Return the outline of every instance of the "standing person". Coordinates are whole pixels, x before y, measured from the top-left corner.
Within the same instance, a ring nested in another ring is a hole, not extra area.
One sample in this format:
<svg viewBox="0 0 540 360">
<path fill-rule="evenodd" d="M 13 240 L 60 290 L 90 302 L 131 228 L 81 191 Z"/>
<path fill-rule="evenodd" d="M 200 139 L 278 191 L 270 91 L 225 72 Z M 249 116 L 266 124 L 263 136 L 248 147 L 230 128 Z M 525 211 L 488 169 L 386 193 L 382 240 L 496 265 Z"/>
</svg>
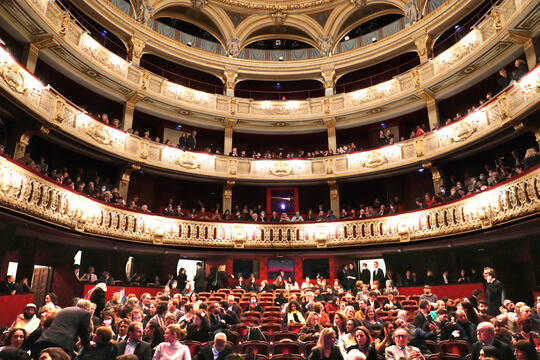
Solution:
<svg viewBox="0 0 540 360">
<path fill-rule="evenodd" d="M 90 345 L 90 311 L 93 304 L 87 300 L 79 300 L 76 306 L 64 308 L 58 312 L 50 327 L 46 329 L 38 339 L 32 349 L 33 356 L 38 355 L 43 349 L 51 347 L 60 347 L 65 350 L 68 354 L 73 354 L 75 338 L 80 336 L 81 345 L 86 348 Z"/>
<path fill-rule="evenodd" d="M 488 307 L 488 313 L 493 316 L 498 315 L 499 309 L 502 305 L 503 295 L 504 289 L 503 285 L 500 281 L 495 278 L 495 270 L 489 267 L 485 267 L 483 273 L 484 278 L 486 281 L 486 300 Z"/>
<path fill-rule="evenodd" d="M 373 266 L 374 266 L 373 275 L 373 282 L 378 281 L 378 283 L 382 285 L 383 284 L 385 283 L 385 276 L 383 270 L 379 268 L 379 264 L 378 261 L 374 261 Z"/>
<path fill-rule="evenodd" d="M 357 272 L 355 268 L 353 263 L 349 263 L 346 273 L 346 277 L 344 283 L 344 289 L 347 290 L 351 290 L 354 288 L 357 278 Z"/>
<path fill-rule="evenodd" d="M 195 150 L 196 148 L 196 139 L 197 131 L 195 130 L 193 130 L 191 134 L 187 137 L 186 142 L 186 149 L 189 150 Z"/>
<path fill-rule="evenodd" d="M 196 264 L 197 268 L 196 273 L 194 277 L 194 291 L 198 293 L 198 292 L 202 292 L 205 290 L 206 276 L 205 270 L 203 269 L 203 265 L 201 261 Z"/>
<path fill-rule="evenodd" d="M 178 276 L 177 275 L 178 290 L 181 292 L 185 289 L 187 280 L 187 277 L 185 268 L 180 268 Z"/>
<path fill-rule="evenodd" d="M 371 279 L 371 272 L 368 268 L 366 263 L 362 263 L 362 268 L 360 278 L 363 284 L 369 284 Z"/>
</svg>

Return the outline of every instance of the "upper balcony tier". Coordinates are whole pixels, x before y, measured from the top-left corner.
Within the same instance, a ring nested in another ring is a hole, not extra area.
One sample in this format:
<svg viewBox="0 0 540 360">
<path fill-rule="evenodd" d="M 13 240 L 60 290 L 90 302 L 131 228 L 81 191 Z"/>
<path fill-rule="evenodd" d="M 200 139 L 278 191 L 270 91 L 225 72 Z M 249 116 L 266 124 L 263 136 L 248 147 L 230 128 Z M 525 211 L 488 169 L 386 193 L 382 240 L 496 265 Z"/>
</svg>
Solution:
<svg viewBox="0 0 540 360">
<path fill-rule="evenodd" d="M 537 215 L 540 210 L 540 170 L 538 166 L 518 176 L 485 191 L 466 198 L 434 207 L 395 215 L 357 220 L 320 223 L 259 224 L 247 223 L 214 222 L 173 218 L 137 212 L 109 205 L 86 197 L 27 169 L 4 157 L 0 157 L 0 207 L 76 232 L 119 240 L 169 246 L 192 247 L 272 249 L 331 248 L 386 244 L 433 239 L 484 230 Z"/>
<path fill-rule="evenodd" d="M 534 0 L 504 0 L 466 36 L 442 54 L 386 82 L 353 92 L 314 98 L 304 101 L 258 101 L 197 91 L 171 82 L 115 55 L 103 47 L 54 2 L 35 0 L 22 0 L 0 4 L 4 17 L 21 25 L 31 21 L 22 28 L 29 29 L 26 34 L 44 54 L 44 58 L 97 91 L 104 92 L 119 101 L 124 101 L 144 112 L 190 125 L 217 129 L 232 126 L 236 131 L 270 133 L 295 133 L 325 130 L 330 122 L 338 129 L 363 125 L 422 108 L 430 101 L 454 94 L 472 82 L 494 71 L 522 50 L 519 40 L 526 34 L 531 37 L 540 30 L 540 26 L 534 20 L 540 11 Z M 326 88 L 333 88 L 340 66 L 339 55 L 325 58 L 328 64 L 317 64 L 317 76 L 324 76 Z M 231 68 L 222 61 L 229 59 L 224 57 L 219 62 L 226 88 L 233 87 L 243 71 L 239 66 Z M 297 76 L 309 76 L 300 70 L 310 68 L 305 64 L 293 70 Z M 272 69 L 260 68 L 266 79 L 274 75 Z M 345 57 L 350 64 L 357 63 L 357 55 Z M 281 64 L 271 68 L 286 71 L 286 66 Z M 205 57 L 204 64 L 213 62 L 212 57 Z M 389 41 L 386 46 L 395 47 L 395 42 Z M 27 17 L 21 17 L 22 13 L 31 14 Z"/>
<path fill-rule="evenodd" d="M 407 167 L 418 167 L 480 141 L 518 123 L 520 119 L 537 109 L 540 98 L 540 67 L 536 67 L 519 81 L 502 92 L 476 111 L 456 122 L 416 138 L 380 148 L 356 153 L 320 158 L 289 160 L 257 160 L 185 151 L 141 138 L 98 122 L 59 94 L 45 86 L 12 58 L 8 52 L 0 47 L 0 88 L 21 106 L 33 112 L 46 128 L 51 128 L 112 156 L 121 158 L 135 164 L 163 171 L 248 182 L 259 182 L 322 181 L 329 179 L 370 175 Z"/>
</svg>

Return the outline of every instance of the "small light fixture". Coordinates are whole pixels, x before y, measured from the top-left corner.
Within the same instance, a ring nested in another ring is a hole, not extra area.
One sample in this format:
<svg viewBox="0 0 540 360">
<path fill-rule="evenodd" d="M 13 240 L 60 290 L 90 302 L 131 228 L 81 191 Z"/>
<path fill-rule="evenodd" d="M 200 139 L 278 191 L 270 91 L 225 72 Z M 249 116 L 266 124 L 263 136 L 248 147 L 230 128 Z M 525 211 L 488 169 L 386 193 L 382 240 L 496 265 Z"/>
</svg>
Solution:
<svg viewBox="0 0 540 360">
<path fill-rule="evenodd" d="M 282 56 L 281 56 L 277 59 L 280 61 L 284 61 L 284 57 Z"/>
<path fill-rule="evenodd" d="M 344 37 L 344 40 L 347 41 L 351 38 L 347 35 L 347 36 Z"/>
<path fill-rule="evenodd" d="M 281 44 L 281 40 L 277 39 L 279 40 L 275 40 L 275 42 L 274 46 L 280 46 Z"/>
<path fill-rule="evenodd" d="M 372 43 L 373 43 L 377 42 L 377 38 L 375 37 L 372 38 Z"/>
<path fill-rule="evenodd" d="M 190 48 L 193 44 L 193 43 L 191 40 L 187 42 L 187 44 Z"/>
</svg>

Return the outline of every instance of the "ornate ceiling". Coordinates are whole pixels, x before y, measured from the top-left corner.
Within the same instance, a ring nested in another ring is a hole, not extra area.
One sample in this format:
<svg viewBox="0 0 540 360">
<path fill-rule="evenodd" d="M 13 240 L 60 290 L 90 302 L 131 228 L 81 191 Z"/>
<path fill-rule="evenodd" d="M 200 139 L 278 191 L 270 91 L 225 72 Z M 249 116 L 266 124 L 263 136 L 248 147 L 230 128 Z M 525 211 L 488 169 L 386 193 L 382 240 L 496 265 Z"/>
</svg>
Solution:
<svg viewBox="0 0 540 360">
<path fill-rule="evenodd" d="M 329 54 L 340 39 L 357 26 L 379 17 L 391 14 L 406 15 L 411 22 L 418 20 L 427 12 L 428 0 L 253 0 L 130 0 L 134 15 L 141 23 L 147 23 L 155 19 L 164 18 L 178 19 L 195 25 L 209 32 L 228 50 L 229 55 L 236 57 L 245 46 L 256 41 L 271 39 L 285 39 L 298 40 L 311 45 L 324 56 Z"/>
</svg>

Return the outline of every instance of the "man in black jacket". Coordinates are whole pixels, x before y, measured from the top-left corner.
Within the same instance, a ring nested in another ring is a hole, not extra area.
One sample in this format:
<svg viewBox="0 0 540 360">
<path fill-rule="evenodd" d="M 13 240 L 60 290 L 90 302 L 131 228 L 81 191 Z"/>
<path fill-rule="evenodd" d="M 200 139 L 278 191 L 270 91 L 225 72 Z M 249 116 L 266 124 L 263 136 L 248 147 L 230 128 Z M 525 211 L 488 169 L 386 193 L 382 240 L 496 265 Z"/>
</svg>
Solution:
<svg viewBox="0 0 540 360">
<path fill-rule="evenodd" d="M 189 150 L 195 150 L 196 148 L 196 137 L 197 131 L 193 129 L 192 134 L 191 134 L 187 137 L 186 142 L 186 149 Z"/>
<path fill-rule="evenodd" d="M 419 303 L 419 310 L 413 321 L 413 325 L 418 328 L 423 328 L 425 324 L 431 322 L 432 320 L 429 314 L 430 310 L 430 305 L 428 301 L 426 300 L 420 300 Z"/>
<path fill-rule="evenodd" d="M 500 351 L 501 355 L 500 360 L 515 360 L 514 355 L 509 345 L 500 341 L 497 339 L 495 339 L 495 328 L 491 323 L 487 322 L 483 322 L 478 325 L 477 329 L 478 341 L 473 345 L 472 354 L 472 360 L 478 360 L 480 355 L 480 350 L 482 350 L 483 346 L 492 345 Z"/>
<path fill-rule="evenodd" d="M 197 268 L 196 273 L 194 277 L 194 291 L 198 293 L 198 292 L 202 292 L 205 290 L 206 276 L 205 270 L 203 269 L 201 261 L 197 263 Z"/>
<path fill-rule="evenodd" d="M 142 340 L 143 331 L 143 327 L 142 323 L 138 322 L 131 322 L 128 328 L 128 334 L 127 340 L 119 343 L 117 343 L 118 355 L 128 354 L 132 354 L 136 355 L 139 360 L 152 360 L 152 350 L 150 344 Z"/>
<path fill-rule="evenodd" d="M 214 340 L 212 344 L 209 344 L 201 348 L 197 356 L 197 360 L 212 360 L 216 359 L 217 354 L 217 360 L 224 360 L 227 356 L 233 352 L 231 345 L 227 344 L 227 338 L 225 333 L 219 332 L 214 336 Z"/>
<path fill-rule="evenodd" d="M 87 300 L 79 300 L 76 306 L 64 308 L 58 312 L 50 327 L 46 329 L 38 339 L 32 349 L 32 354 L 37 357 L 41 350 L 50 347 L 60 347 L 65 350 L 68 354 L 73 355 L 74 349 L 75 339 L 80 336 L 81 345 L 86 348 L 90 345 L 90 312 L 92 304 Z"/>
<path fill-rule="evenodd" d="M 369 284 L 371 279 L 371 271 L 367 268 L 367 264 L 366 263 L 362 263 L 362 268 L 361 272 L 360 279 L 363 283 L 364 284 Z"/>
<path fill-rule="evenodd" d="M 495 279 L 495 273 L 494 268 L 486 267 L 483 272 L 484 279 L 486 280 L 486 302 L 488 306 L 488 313 L 493 316 L 499 315 L 499 309 L 502 305 L 502 300 L 504 288 L 502 283 L 499 280 Z"/>
<path fill-rule="evenodd" d="M 377 281 L 379 282 L 379 286 L 382 288 L 385 283 L 385 276 L 383 270 L 379 268 L 379 264 L 378 261 L 374 261 L 373 266 L 374 264 L 373 277 L 373 281 Z"/>
</svg>

